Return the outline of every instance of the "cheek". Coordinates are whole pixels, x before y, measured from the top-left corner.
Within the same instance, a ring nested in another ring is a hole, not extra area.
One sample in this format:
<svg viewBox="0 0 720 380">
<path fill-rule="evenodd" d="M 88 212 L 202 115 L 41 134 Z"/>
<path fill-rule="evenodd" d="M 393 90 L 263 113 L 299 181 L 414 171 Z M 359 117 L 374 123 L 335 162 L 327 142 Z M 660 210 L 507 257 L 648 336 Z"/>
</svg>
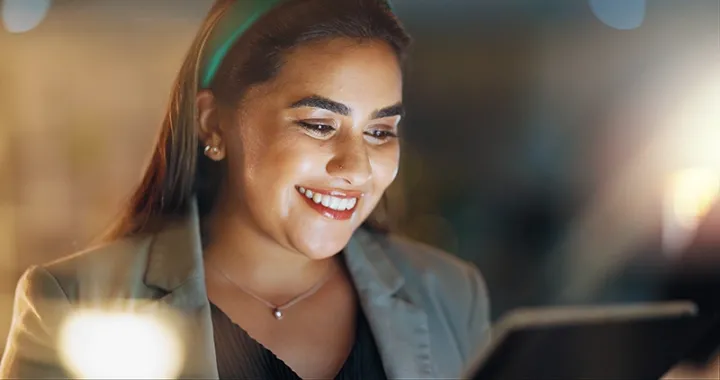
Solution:
<svg viewBox="0 0 720 380">
<path fill-rule="evenodd" d="M 232 126 L 226 129 L 225 139 L 225 143 L 227 151 L 227 156 L 230 172 L 228 173 L 234 183 L 250 181 L 260 172 L 260 167 L 263 163 L 268 147 L 269 140 L 264 125 L 249 122 L 245 123 L 236 120 Z"/>
<path fill-rule="evenodd" d="M 286 151 L 288 136 L 284 136 L 278 125 L 266 117 L 266 122 L 254 119 L 263 119 L 259 117 L 247 117 L 253 121 L 238 122 L 228 135 L 228 158 L 233 168 L 231 175 L 239 176 L 241 180 L 249 185 L 255 182 L 263 182 L 266 186 L 269 174 L 275 174 L 287 164 L 289 152 Z"/>
<path fill-rule="evenodd" d="M 251 175 L 250 180 L 257 185 L 252 191 L 260 192 L 263 197 L 273 196 L 279 191 L 284 191 L 292 189 L 306 178 L 312 177 L 319 167 L 323 167 L 322 159 L 318 153 L 316 146 L 311 146 L 303 139 L 291 134 L 282 134 L 273 136 L 272 144 L 265 144 L 264 149 L 259 151 L 253 157 L 255 164 L 247 175 Z"/>
<path fill-rule="evenodd" d="M 389 187 L 396 177 L 399 169 L 399 161 L 400 153 L 399 144 L 393 142 L 391 146 L 385 146 L 378 149 L 374 152 L 371 159 L 374 183 L 377 193 L 382 193 Z"/>
</svg>

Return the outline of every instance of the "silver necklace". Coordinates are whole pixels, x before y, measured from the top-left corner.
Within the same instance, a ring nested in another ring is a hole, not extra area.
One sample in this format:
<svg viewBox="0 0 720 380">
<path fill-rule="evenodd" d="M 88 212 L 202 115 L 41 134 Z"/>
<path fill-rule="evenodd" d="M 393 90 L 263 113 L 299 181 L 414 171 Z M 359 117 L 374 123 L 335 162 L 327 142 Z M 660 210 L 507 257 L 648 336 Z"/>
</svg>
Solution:
<svg viewBox="0 0 720 380">
<path fill-rule="evenodd" d="M 278 305 L 268 301 L 234 281 L 221 270 L 213 264 L 211 264 L 214 270 L 220 274 L 224 278 L 233 285 L 245 293 L 249 295 L 270 309 L 275 320 L 281 320 L 284 316 L 284 311 L 296 304 L 308 298 L 316 293 L 328 282 L 335 270 L 334 266 L 316 283 L 310 288 L 282 304 Z"/>
</svg>

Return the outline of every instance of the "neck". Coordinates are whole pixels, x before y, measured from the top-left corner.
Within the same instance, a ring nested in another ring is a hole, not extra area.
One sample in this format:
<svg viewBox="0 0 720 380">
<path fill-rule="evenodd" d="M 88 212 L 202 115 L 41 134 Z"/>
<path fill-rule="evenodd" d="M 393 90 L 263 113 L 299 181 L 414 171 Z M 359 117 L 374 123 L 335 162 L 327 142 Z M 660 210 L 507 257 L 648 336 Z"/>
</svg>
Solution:
<svg viewBox="0 0 720 380">
<path fill-rule="evenodd" d="M 206 236 L 208 243 L 204 249 L 204 258 L 207 272 L 225 276 L 234 283 L 268 297 L 276 297 L 281 298 L 294 295 L 311 287 L 326 275 L 331 266 L 339 265 L 337 258 L 313 260 L 300 253 L 284 247 L 255 227 L 248 225 L 245 219 L 229 213 L 218 211 L 210 216 L 205 223 Z"/>
</svg>

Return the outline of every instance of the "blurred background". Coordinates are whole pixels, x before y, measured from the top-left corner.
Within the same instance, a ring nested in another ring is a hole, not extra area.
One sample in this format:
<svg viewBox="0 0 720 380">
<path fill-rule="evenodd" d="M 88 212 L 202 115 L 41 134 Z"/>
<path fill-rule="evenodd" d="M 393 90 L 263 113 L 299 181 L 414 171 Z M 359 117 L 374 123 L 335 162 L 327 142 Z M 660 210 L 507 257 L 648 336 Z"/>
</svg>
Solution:
<svg viewBox="0 0 720 380">
<path fill-rule="evenodd" d="M 484 274 L 492 297 L 493 317 L 522 306 L 693 298 L 706 310 L 715 311 L 720 300 L 720 134 L 720 0 L 393 0 L 397 12 L 416 40 L 407 75 L 403 165 L 396 186 L 405 193 L 400 232 L 477 263 Z M 11 317 L 12 296 L 17 279 L 29 265 L 46 262 L 85 248 L 107 226 L 139 178 L 154 141 L 173 79 L 211 0 L 0 0 L 3 25 L 0 34 L 0 336 L 3 342 Z"/>
</svg>

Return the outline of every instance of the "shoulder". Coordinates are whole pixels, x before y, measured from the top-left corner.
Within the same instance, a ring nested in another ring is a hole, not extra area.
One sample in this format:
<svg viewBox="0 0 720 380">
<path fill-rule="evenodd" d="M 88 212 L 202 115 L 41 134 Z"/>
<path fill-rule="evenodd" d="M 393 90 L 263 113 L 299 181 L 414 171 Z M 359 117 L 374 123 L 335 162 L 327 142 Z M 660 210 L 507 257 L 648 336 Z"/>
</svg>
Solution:
<svg viewBox="0 0 720 380">
<path fill-rule="evenodd" d="M 429 315 L 429 322 L 437 328 L 444 330 L 442 335 L 451 336 L 462 354 L 465 361 L 471 360 L 489 343 L 491 319 L 490 312 L 490 299 L 485 281 L 479 269 L 472 263 L 434 247 L 402 237 L 393 235 L 376 235 L 386 254 L 405 279 L 405 286 L 424 306 Z"/>
<path fill-rule="evenodd" d="M 403 275 L 407 281 L 419 282 L 426 286 L 431 286 L 444 293 L 462 294 L 468 298 L 487 297 L 487 289 L 482 274 L 476 265 L 435 247 L 397 235 L 388 234 L 376 237 L 381 243 L 390 259 Z"/>
<path fill-rule="evenodd" d="M 94 272 L 100 270 L 126 266 L 143 260 L 152 243 L 154 237 L 150 235 L 138 235 L 105 243 L 68 255 L 57 260 L 46 263 L 40 266 L 52 274 L 61 276 L 70 274 L 79 275 L 83 275 L 89 272 Z"/>
<path fill-rule="evenodd" d="M 134 282 L 131 268 L 136 267 L 141 268 L 143 252 L 147 251 L 151 239 L 136 237 L 117 241 L 80 252 L 46 264 L 33 266 L 26 270 L 19 280 L 16 288 L 13 307 L 12 325 L 8 335 L 5 354 L 0 361 L 0 378 L 67 378 L 65 371 L 58 361 L 56 348 L 58 335 L 67 316 L 79 306 L 87 302 L 104 301 L 112 296 L 123 297 L 130 294 Z"/>
<path fill-rule="evenodd" d="M 117 240 L 92 247 L 69 255 L 54 261 L 34 267 L 33 272 L 41 271 L 45 276 L 50 276 L 57 284 L 71 301 L 81 298 L 85 295 L 92 294 L 99 297 L 106 296 L 105 293 L 116 292 L 118 285 L 136 282 L 141 282 L 147 263 L 147 254 L 153 241 L 153 236 L 140 235 Z"/>
</svg>

